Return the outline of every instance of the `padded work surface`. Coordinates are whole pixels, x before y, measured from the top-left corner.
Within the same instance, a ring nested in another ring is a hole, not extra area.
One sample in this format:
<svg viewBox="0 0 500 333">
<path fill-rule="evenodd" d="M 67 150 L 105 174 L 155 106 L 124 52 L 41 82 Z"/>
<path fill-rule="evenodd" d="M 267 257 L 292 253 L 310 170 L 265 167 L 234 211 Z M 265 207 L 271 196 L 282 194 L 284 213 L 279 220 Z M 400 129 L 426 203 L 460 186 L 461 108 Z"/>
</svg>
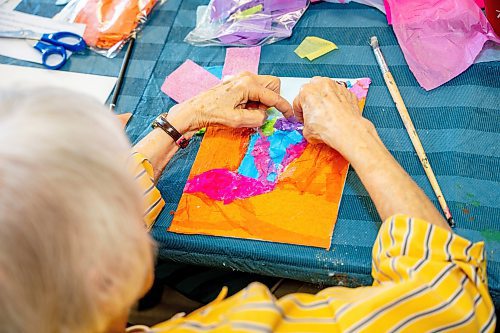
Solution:
<svg viewBox="0 0 500 333">
<path fill-rule="evenodd" d="M 382 49 L 403 96 L 442 189 L 457 223 L 456 232 L 474 241 L 486 240 L 490 290 L 497 304 L 500 300 L 500 183 L 500 118 L 498 97 L 500 93 L 500 62 L 479 63 L 447 84 L 429 93 L 420 88 L 407 66 L 391 28 L 387 26 L 385 16 L 375 9 L 352 3 L 348 5 L 320 3 L 311 6 L 296 27 L 291 38 L 262 48 L 260 73 L 281 76 L 311 77 L 317 75 L 352 78 L 369 76 L 372 80 L 364 115 L 374 122 L 382 139 L 396 158 L 437 205 L 434 195 L 388 92 L 368 42 L 371 35 L 377 35 Z M 171 211 L 175 210 L 200 143 L 197 137 L 186 150 L 177 153 L 158 184 L 167 204 L 152 232 L 159 245 L 159 255 L 174 261 L 220 267 L 322 283 L 355 286 L 370 283 L 371 249 L 380 225 L 376 210 L 355 172 L 350 170 L 330 251 L 300 246 L 206 236 L 173 234 L 166 232 L 172 218 Z M 188 58 L 203 66 L 222 66 L 225 52 L 223 47 L 193 47 L 182 40 L 195 24 L 195 13 L 197 5 L 206 4 L 209 0 L 169 0 L 153 12 L 145 29 L 139 34 L 118 104 L 117 112 L 133 112 L 133 117 L 127 129 L 128 134 L 134 143 L 150 131 L 149 125 L 156 115 L 175 104 L 159 90 L 165 77 Z M 86 55 L 73 55 L 62 70 L 105 75 L 118 75 L 124 51 L 111 60 L 87 51 Z M 292 51 L 308 34 L 334 41 L 340 48 L 312 62 L 296 56 Z M 59 10 L 52 0 L 23 1 L 17 9 L 50 17 Z M 36 66 L 6 58 L 0 56 L 0 62 Z"/>
</svg>

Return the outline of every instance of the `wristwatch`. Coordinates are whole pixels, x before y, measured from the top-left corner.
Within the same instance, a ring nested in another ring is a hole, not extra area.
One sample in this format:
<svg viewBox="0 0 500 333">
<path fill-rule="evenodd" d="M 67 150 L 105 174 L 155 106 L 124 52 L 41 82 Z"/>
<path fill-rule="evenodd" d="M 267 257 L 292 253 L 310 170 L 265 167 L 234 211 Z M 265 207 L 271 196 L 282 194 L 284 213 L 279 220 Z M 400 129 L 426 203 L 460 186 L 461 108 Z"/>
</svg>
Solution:
<svg viewBox="0 0 500 333">
<path fill-rule="evenodd" d="M 153 122 L 151 126 L 152 126 L 153 129 L 158 127 L 160 128 L 168 134 L 180 148 L 185 149 L 188 145 L 190 140 L 185 138 L 182 134 L 178 132 L 178 131 L 173 125 L 168 122 L 166 118 L 166 114 L 160 114 Z"/>
</svg>

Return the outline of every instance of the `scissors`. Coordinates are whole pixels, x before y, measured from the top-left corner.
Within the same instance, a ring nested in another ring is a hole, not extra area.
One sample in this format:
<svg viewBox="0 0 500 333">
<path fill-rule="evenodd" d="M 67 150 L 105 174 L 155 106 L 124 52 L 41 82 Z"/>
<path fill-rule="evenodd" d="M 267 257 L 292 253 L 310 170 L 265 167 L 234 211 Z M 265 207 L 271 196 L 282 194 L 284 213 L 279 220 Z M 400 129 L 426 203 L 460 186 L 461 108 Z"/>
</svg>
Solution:
<svg viewBox="0 0 500 333">
<path fill-rule="evenodd" d="M 67 62 L 67 55 L 66 51 L 77 52 L 84 50 L 87 46 L 81 35 L 65 31 L 45 34 L 36 32 L 29 30 L 14 30 L 12 31 L 0 31 L 0 37 L 19 39 L 24 39 L 36 41 L 34 48 L 38 50 L 42 55 L 42 64 L 49 69 L 59 69 Z"/>
</svg>

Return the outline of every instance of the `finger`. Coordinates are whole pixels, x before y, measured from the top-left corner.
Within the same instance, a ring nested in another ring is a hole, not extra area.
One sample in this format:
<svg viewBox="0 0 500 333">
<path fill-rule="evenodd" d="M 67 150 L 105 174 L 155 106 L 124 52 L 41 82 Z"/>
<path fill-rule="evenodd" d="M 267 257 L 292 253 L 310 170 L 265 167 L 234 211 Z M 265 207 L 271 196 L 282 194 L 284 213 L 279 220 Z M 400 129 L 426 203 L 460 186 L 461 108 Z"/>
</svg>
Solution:
<svg viewBox="0 0 500 333">
<path fill-rule="evenodd" d="M 346 97 L 346 100 L 351 103 L 358 103 L 358 99 L 356 95 L 346 86 L 342 88 L 342 91 Z"/>
<path fill-rule="evenodd" d="M 311 134 L 307 128 L 304 128 L 303 133 L 304 138 L 310 143 L 313 144 L 321 143 L 322 141 L 317 138 L 316 137 L 316 136 Z"/>
<path fill-rule="evenodd" d="M 225 75 L 222 79 L 223 82 L 233 81 L 231 80 L 235 79 L 235 76 L 233 75 Z"/>
<path fill-rule="evenodd" d="M 294 99 L 293 103 L 293 107 L 294 113 L 297 119 L 303 123 L 305 122 L 304 115 L 304 106 L 308 106 L 308 100 L 312 103 L 311 99 L 314 100 L 314 96 L 319 94 L 318 93 L 319 90 L 316 84 L 309 83 L 302 86 L 299 92 L 299 95 Z"/>
<path fill-rule="evenodd" d="M 339 88 L 339 84 L 338 84 L 332 79 L 324 77 L 313 77 L 313 78 L 310 82 L 310 84 L 315 91 L 321 92 L 322 95 L 325 96 L 333 92 L 337 93 Z"/>
<path fill-rule="evenodd" d="M 348 96 L 349 96 L 348 100 L 353 103 L 358 103 L 358 99 L 356 95 L 352 92 L 348 90 Z"/>
<path fill-rule="evenodd" d="M 309 83 L 315 85 L 321 86 L 324 87 L 332 86 L 335 81 L 333 79 L 325 77 L 318 76 L 314 76 Z"/>
<path fill-rule="evenodd" d="M 359 105 L 359 100 L 357 96 L 353 93 L 349 91 L 350 95 L 350 101 L 355 109 L 358 113 L 362 113 L 362 111 Z"/>
<path fill-rule="evenodd" d="M 335 81 L 336 83 L 346 88 L 347 90 L 347 83 L 343 81 Z"/>
<path fill-rule="evenodd" d="M 298 121 L 304 123 L 303 111 L 301 103 L 301 93 L 299 93 L 299 95 L 295 97 L 294 101 L 293 102 L 293 111 L 294 115 Z"/>
<path fill-rule="evenodd" d="M 235 112 L 235 116 L 232 124 L 229 124 L 229 126 L 236 127 L 259 127 L 263 125 L 267 118 L 267 114 L 265 111 L 257 109 L 237 109 L 233 111 Z"/>
<path fill-rule="evenodd" d="M 344 85 L 340 82 L 332 79 L 330 80 L 329 81 L 328 88 L 338 94 L 339 94 L 342 88 L 344 88 Z"/>
<path fill-rule="evenodd" d="M 260 110 L 267 111 L 269 108 L 265 105 L 261 103 L 259 103 L 256 108 Z"/>
<path fill-rule="evenodd" d="M 247 103 L 245 104 L 247 105 L 243 105 L 242 108 L 252 109 L 256 109 L 266 111 L 269 109 L 267 106 L 261 103 L 257 102 L 251 102 Z"/>
<path fill-rule="evenodd" d="M 293 111 L 292 107 L 289 102 L 284 99 L 284 98 L 274 91 L 263 87 L 257 84 L 249 86 L 248 101 L 260 102 L 268 107 L 275 107 L 279 111 L 287 118 L 293 117 Z"/>
<path fill-rule="evenodd" d="M 343 83 L 337 81 L 331 80 L 331 85 L 329 91 L 329 93 L 333 93 L 338 99 L 340 102 L 344 103 L 349 102 L 349 98 L 348 94 L 349 92 L 346 87 Z"/>
<path fill-rule="evenodd" d="M 280 93 L 281 83 L 280 79 L 278 77 L 269 75 L 257 75 L 256 79 L 258 83 L 266 88 L 267 88 L 276 92 L 276 93 Z"/>
<path fill-rule="evenodd" d="M 341 82 L 337 81 L 336 82 L 339 88 L 339 92 L 347 96 L 350 92 L 351 91 L 347 88 L 347 84 L 345 82 Z"/>
<path fill-rule="evenodd" d="M 318 76 L 314 76 L 310 81 L 311 84 L 321 84 L 324 78 L 325 77 Z"/>
<path fill-rule="evenodd" d="M 248 71 L 244 71 L 237 75 L 236 78 L 245 78 L 245 77 L 255 81 L 260 85 L 264 87 L 274 91 L 278 93 L 280 93 L 281 82 L 279 78 L 275 76 L 269 75 L 259 75 Z"/>
</svg>

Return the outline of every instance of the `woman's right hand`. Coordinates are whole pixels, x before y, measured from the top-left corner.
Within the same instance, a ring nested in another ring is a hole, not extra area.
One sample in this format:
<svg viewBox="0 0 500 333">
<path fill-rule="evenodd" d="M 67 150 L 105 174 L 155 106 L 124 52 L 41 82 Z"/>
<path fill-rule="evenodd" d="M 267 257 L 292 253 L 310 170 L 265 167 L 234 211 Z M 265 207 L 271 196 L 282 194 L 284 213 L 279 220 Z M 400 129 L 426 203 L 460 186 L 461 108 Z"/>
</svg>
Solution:
<svg viewBox="0 0 500 333">
<path fill-rule="evenodd" d="M 304 123 L 304 136 L 310 143 L 324 142 L 344 155 L 354 137 L 358 131 L 373 130 L 373 124 L 361 116 L 357 97 L 342 84 L 335 81 L 329 78 L 319 77 L 314 77 L 310 82 L 302 87 L 299 94 L 295 99 L 293 105 L 295 116 Z"/>
</svg>

